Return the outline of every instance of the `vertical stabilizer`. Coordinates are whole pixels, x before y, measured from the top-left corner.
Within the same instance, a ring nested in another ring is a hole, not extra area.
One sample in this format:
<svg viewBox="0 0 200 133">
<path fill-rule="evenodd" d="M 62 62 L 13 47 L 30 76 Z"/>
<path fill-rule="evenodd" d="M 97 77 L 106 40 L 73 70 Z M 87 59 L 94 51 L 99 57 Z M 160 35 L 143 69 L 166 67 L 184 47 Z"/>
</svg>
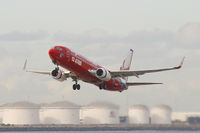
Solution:
<svg viewBox="0 0 200 133">
<path fill-rule="evenodd" d="M 122 66 L 121 65 L 120 70 L 129 70 L 131 65 L 133 53 L 133 51 L 131 48 L 128 55 L 124 60 Z"/>
<path fill-rule="evenodd" d="M 120 70 L 129 70 L 131 65 L 133 53 L 133 51 L 131 48 L 128 55 L 124 60 L 122 66 L 121 65 Z M 123 77 L 124 80 L 128 81 L 128 77 Z"/>
</svg>

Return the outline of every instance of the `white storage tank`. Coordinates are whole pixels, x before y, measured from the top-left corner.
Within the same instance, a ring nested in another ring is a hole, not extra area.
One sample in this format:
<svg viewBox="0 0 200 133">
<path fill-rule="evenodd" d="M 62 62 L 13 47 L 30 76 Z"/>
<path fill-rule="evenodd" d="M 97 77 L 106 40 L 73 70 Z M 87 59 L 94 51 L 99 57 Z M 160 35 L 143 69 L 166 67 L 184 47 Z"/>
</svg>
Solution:
<svg viewBox="0 0 200 133">
<path fill-rule="evenodd" d="M 186 122 L 189 117 L 200 117 L 200 112 L 173 112 L 172 115 L 172 121 L 177 121 Z"/>
<path fill-rule="evenodd" d="M 135 106 L 131 106 L 129 109 L 128 113 L 129 119 L 129 123 L 132 124 L 149 124 L 150 114 L 148 107 L 144 105 L 133 105 Z"/>
<path fill-rule="evenodd" d="M 4 107 L 0 106 L 0 124 L 2 124 L 3 120 L 3 108 Z"/>
<path fill-rule="evenodd" d="M 86 106 L 81 108 L 80 113 L 80 119 L 82 124 L 118 124 L 119 122 L 119 108 L 118 106 L 111 103 L 105 102 L 94 102 L 96 103 L 92 103 Z"/>
<path fill-rule="evenodd" d="M 171 118 L 172 110 L 169 106 L 165 105 L 157 105 L 152 107 L 150 113 L 151 111 L 150 115 L 151 113 L 151 123 L 154 124 L 171 124 Z"/>
<path fill-rule="evenodd" d="M 33 103 L 27 102 L 17 102 L 15 103 L 11 103 L 3 105 L 3 123 L 6 124 L 29 124 L 27 125 L 34 124 L 40 124 L 39 117 L 39 106 Z"/>
<path fill-rule="evenodd" d="M 61 102 L 56 102 L 51 104 L 41 105 L 40 114 L 40 120 L 41 124 L 79 124 L 80 122 L 80 116 L 79 118 L 80 110 L 80 106 L 77 105 L 73 103 L 66 101 L 59 101 Z"/>
</svg>

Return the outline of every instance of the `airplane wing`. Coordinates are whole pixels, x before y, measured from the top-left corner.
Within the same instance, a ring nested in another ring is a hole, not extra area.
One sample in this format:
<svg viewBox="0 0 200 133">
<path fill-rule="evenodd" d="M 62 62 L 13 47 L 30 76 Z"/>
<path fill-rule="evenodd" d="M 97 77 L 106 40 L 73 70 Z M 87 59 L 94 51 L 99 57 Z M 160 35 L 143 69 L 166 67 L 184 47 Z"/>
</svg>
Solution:
<svg viewBox="0 0 200 133">
<path fill-rule="evenodd" d="M 38 71 L 34 71 L 26 70 L 26 72 L 30 72 L 40 74 L 47 75 L 51 75 L 51 72 L 46 72 Z"/>
<path fill-rule="evenodd" d="M 29 72 L 38 74 L 47 75 L 51 75 L 51 72 L 37 71 L 26 70 L 26 72 Z M 73 75 L 69 72 L 64 72 L 65 77 L 68 78 L 70 77 L 73 78 L 76 76 L 74 75 Z"/>
<path fill-rule="evenodd" d="M 52 75 L 52 72 L 48 71 L 36 71 L 28 70 L 26 69 L 27 61 L 26 59 L 23 69 L 24 71 L 38 74 L 47 75 Z M 66 81 L 66 79 L 71 77 L 72 79 L 76 79 L 77 78 L 76 75 L 75 75 L 70 72 L 64 72 L 62 71 L 65 76 L 64 75 L 65 79 Z"/>
<path fill-rule="evenodd" d="M 111 73 L 112 77 L 116 77 L 120 76 L 121 77 L 134 76 L 139 77 L 139 75 L 142 75 L 147 73 L 151 73 L 165 71 L 173 70 L 180 69 L 182 67 L 184 60 L 185 57 L 184 57 L 181 62 L 179 66 L 168 68 L 160 69 L 146 70 L 132 71 L 123 70 L 121 71 L 110 71 L 110 75 Z"/>
<path fill-rule="evenodd" d="M 163 83 L 155 83 L 141 82 L 131 82 L 133 83 L 130 82 L 125 83 L 128 85 L 126 86 L 133 86 L 146 85 L 150 85 L 161 84 Z"/>
</svg>

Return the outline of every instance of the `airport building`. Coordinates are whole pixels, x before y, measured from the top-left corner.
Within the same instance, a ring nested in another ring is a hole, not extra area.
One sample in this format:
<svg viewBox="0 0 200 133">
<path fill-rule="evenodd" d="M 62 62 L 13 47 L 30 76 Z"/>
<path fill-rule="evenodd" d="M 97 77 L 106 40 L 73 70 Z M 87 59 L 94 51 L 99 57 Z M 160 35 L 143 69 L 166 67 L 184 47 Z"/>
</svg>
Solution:
<svg viewBox="0 0 200 133">
<path fill-rule="evenodd" d="M 19 125 L 30 124 L 40 124 L 39 115 L 39 106 L 35 104 L 28 102 L 15 102 L 17 103 L 12 103 L 6 104 L 2 106 L 3 113 L 2 122 L 5 124 L 15 124 Z"/>
<path fill-rule="evenodd" d="M 80 122 L 80 116 L 79 118 L 80 110 L 80 106 L 76 105 L 76 104 L 66 101 L 59 101 L 61 102 L 56 102 L 51 104 L 47 104 L 41 105 L 40 114 L 40 120 L 41 124 L 79 124 Z"/>
<path fill-rule="evenodd" d="M 169 106 L 165 105 L 155 105 L 157 106 L 153 106 L 150 111 L 151 120 L 151 124 L 171 124 L 171 118 L 172 110 Z"/>
<path fill-rule="evenodd" d="M 128 113 L 129 123 L 132 124 L 149 124 L 150 114 L 148 107 L 144 105 L 134 105 L 130 107 Z"/>
<path fill-rule="evenodd" d="M 81 108 L 80 113 L 80 120 L 82 124 L 118 124 L 119 122 L 119 108 L 118 106 L 111 103 L 105 102 L 95 102 Z"/>
</svg>

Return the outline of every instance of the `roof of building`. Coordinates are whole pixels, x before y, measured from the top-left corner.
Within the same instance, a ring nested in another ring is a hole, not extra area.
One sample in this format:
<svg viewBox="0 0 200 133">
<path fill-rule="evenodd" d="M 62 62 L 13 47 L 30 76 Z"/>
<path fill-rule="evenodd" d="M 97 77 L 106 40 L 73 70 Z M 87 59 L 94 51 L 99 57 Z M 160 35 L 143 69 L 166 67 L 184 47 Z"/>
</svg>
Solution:
<svg viewBox="0 0 200 133">
<path fill-rule="evenodd" d="M 136 109 L 149 110 L 149 109 L 146 105 L 138 104 L 136 105 L 134 105 L 129 108 L 130 109 Z"/>
<path fill-rule="evenodd" d="M 3 105 L 0 107 L 7 108 L 39 108 L 39 105 L 37 104 L 25 101 L 18 101 L 20 102 L 8 103 Z"/>
<path fill-rule="evenodd" d="M 74 107 L 79 108 L 80 106 L 68 101 L 59 101 L 49 104 L 43 104 L 40 106 L 45 107 L 56 107 L 59 108 L 57 107 L 67 108 Z"/>
<path fill-rule="evenodd" d="M 119 106 L 118 106 L 114 104 L 109 102 L 97 101 L 98 102 L 94 102 L 89 104 L 83 107 L 86 108 L 108 108 L 115 109 L 119 109 Z"/>
<path fill-rule="evenodd" d="M 162 104 L 158 105 L 156 105 L 151 108 L 152 109 L 159 109 L 157 108 L 162 109 L 163 109 L 167 110 L 172 111 L 172 108 L 170 106 Z"/>
</svg>

